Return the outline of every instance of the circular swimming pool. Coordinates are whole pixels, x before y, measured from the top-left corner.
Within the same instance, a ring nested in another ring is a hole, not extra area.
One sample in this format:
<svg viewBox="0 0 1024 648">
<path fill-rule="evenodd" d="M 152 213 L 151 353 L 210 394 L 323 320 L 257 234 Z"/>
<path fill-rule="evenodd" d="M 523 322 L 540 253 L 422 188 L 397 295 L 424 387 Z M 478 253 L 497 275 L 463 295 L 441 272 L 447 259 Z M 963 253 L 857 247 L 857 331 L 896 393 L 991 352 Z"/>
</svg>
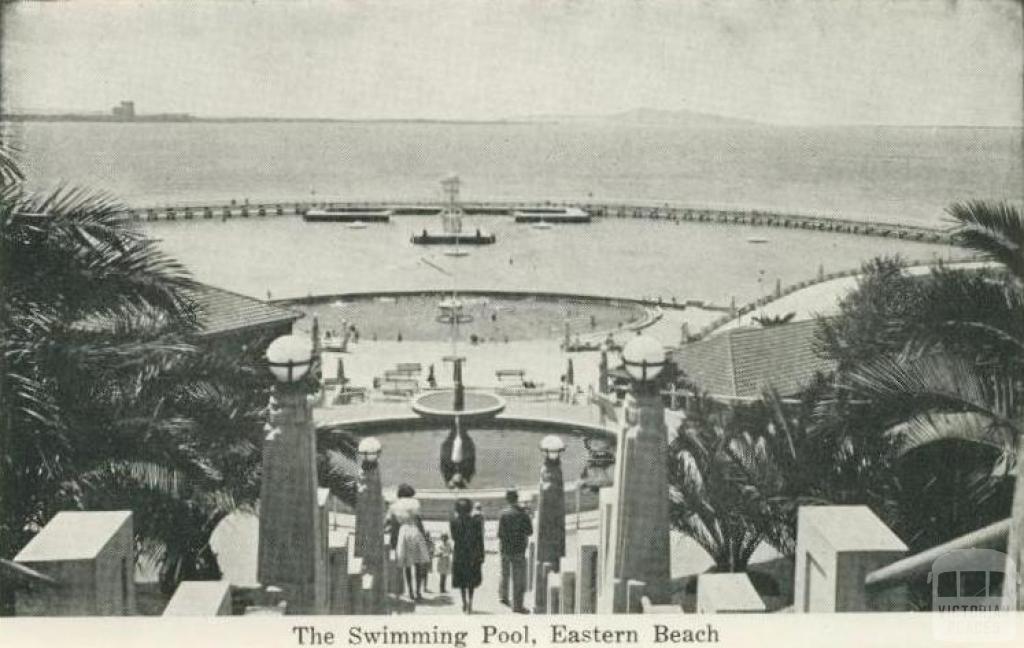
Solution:
<svg viewBox="0 0 1024 648">
<path fill-rule="evenodd" d="M 538 444 L 548 434 L 558 434 L 565 443 L 566 449 L 562 456 L 563 476 L 568 483 L 580 477 L 590 454 L 584 440 L 592 438 L 613 449 L 613 433 L 597 428 L 544 421 L 497 419 L 468 428 L 476 447 L 476 472 L 470 487 L 474 489 L 503 488 L 510 486 L 531 487 L 538 483 L 542 459 Z M 382 447 L 380 463 L 384 487 L 408 483 L 419 489 L 446 488 L 439 469 L 441 444 L 449 433 L 449 428 L 414 419 L 394 419 L 362 423 L 347 424 L 337 427 L 359 437 L 374 436 L 380 440 Z"/>
<path fill-rule="evenodd" d="M 563 338 L 567 325 L 572 336 L 614 330 L 641 322 L 647 314 L 643 306 L 627 301 L 571 297 L 497 296 L 477 293 L 461 295 L 462 309 L 468 320 L 459 324 L 459 339 L 465 341 L 476 339 L 482 342 L 496 342 Z M 317 317 L 321 331 L 342 331 L 344 321 L 356 326 L 362 339 L 397 340 L 399 336 L 406 341 L 442 341 L 450 339 L 452 328 L 450 323 L 439 320 L 440 304 L 451 296 L 439 291 L 434 294 L 327 297 L 289 304 L 294 308 L 305 313 L 307 322 L 299 325 L 306 328 L 313 315 Z"/>
</svg>

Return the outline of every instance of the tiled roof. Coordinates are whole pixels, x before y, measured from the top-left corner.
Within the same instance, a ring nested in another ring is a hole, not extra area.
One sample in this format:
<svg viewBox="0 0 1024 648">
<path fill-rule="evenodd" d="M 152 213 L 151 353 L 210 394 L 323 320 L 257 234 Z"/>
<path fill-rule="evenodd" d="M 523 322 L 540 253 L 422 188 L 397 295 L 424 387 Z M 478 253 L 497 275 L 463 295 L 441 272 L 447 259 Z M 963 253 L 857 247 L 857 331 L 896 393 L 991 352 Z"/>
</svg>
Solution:
<svg viewBox="0 0 1024 648">
<path fill-rule="evenodd" d="M 762 328 L 741 328 L 731 329 L 707 339 L 684 345 L 673 355 L 677 365 L 687 377 L 712 396 L 739 398 L 759 397 L 764 388 L 773 387 L 783 396 L 793 395 L 806 386 L 816 373 L 830 371 L 835 367 L 832 362 L 815 354 L 813 344 L 817 320 L 807 320 Z"/>
<path fill-rule="evenodd" d="M 299 312 L 272 305 L 256 299 L 204 284 L 200 284 L 190 291 L 190 296 L 197 308 L 197 316 L 204 336 L 210 336 L 239 330 L 291 322 L 303 316 Z"/>
</svg>

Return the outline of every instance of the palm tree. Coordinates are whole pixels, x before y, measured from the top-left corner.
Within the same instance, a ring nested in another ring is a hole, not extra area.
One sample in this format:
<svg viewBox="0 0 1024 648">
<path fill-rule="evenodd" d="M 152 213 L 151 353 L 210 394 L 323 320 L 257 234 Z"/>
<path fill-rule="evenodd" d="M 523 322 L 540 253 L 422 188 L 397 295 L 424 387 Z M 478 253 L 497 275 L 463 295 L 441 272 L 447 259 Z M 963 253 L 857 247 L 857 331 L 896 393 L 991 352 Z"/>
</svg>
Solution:
<svg viewBox="0 0 1024 648">
<path fill-rule="evenodd" d="M 957 223 L 954 240 L 991 258 L 999 268 L 978 273 L 941 269 L 931 275 L 918 313 L 904 321 L 909 338 L 902 354 L 881 356 L 856 368 L 848 375 L 854 389 L 893 410 L 894 431 L 907 452 L 951 440 L 990 446 L 996 450 L 993 472 L 1007 477 L 1016 473 L 1011 511 L 1012 520 L 1008 541 L 1008 572 L 1018 577 L 1005 579 L 1004 604 L 1014 609 L 1024 609 L 1024 593 L 1019 572 L 1011 567 L 1023 565 L 1022 542 L 1024 535 L 1024 453 L 1022 390 L 1024 383 L 1024 220 L 1012 204 L 958 203 L 947 210 Z"/>
<path fill-rule="evenodd" d="M 120 205 L 103 195 L 64 189 L 43 197 L 30 196 L 14 185 L 0 189 L 0 261 L 3 273 L 3 420 L 0 450 L 0 555 L 10 556 L 57 511 L 64 508 L 129 508 L 136 512 L 136 532 L 144 556 L 159 564 L 165 591 L 183 577 L 215 577 L 220 574 L 209 546 L 209 535 L 220 520 L 231 511 L 254 504 L 257 496 L 263 408 L 267 381 L 258 357 L 232 357 L 195 345 L 195 315 L 188 291 L 194 284 L 182 266 L 163 255 L 153 243 L 126 225 Z"/>
<path fill-rule="evenodd" d="M 669 446 L 670 517 L 674 527 L 694 540 L 707 552 L 714 562 L 716 572 L 745 572 L 751 556 L 765 538 L 762 525 L 742 513 L 745 496 L 737 475 L 738 469 L 729 455 L 729 446 L 733 436 L 721 411 L 711 399 L 703 395 L 691 399 L 685 420 Z"/>
</svg>

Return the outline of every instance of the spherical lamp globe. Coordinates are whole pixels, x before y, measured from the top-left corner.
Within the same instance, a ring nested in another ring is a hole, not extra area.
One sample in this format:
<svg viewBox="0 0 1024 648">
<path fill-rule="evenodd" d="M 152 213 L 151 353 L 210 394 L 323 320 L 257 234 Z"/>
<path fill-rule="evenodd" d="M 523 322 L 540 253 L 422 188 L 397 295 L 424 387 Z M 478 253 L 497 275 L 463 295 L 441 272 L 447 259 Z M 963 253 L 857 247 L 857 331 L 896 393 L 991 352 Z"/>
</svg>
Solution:
<svg viewBox="0 0 1024 648">
<path fill-rule="evenodd" d="M 373 464 L 377 462 L 382 450 L 382 446 L 379 440 L 375 437 L 366 437 L 360 441 L 357 451 L 359 455 L 364 463 Z"/>
<path fill-rule="evenodd" d="M 270 371 L 280 383 L 294 383 L 303 378 L 309 370 L 312 363 L 313 349 L 311 340 L 307 336 L 289 335 L 277 338 L 267 347 L 266 356 Z"/>
<path fill-rule="evenodd" d="M 646 335 L 637 335 L 628 342 L 624 347 L 621 354 L 626 369 L 632 378 L 642 382 L 651 381 L 659 375 L 666 363 L 665 351 L 663 345 L 655 339 Z"/>
<path fill-rule="evenodd" d="M 565 449 L 565 445 L 560 436 L 554 435 L 546 435 L 541 441 L 539 445 L 541 451 L 548 460 L 555 460 L 559 459 L 560 455 Z"/>
</svg>

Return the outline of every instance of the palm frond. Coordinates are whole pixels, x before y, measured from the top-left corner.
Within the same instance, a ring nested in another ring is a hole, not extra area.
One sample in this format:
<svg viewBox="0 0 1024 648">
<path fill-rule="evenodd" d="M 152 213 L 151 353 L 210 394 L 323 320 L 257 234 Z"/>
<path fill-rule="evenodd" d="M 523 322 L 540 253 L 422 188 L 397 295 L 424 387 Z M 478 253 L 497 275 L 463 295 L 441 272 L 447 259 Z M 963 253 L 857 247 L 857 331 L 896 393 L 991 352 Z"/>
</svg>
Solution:
<svg viewBox="0 0 1024 648">
<path fill-rule="evenodd" d="M 17 149 L 7 141 L 0 140 L 0 186 L 12 185 L 23 180 L 24 176 L 16 160 Z"/>
<path fill-rule="evenodd" d="M 993 203 L 982 201 L 957 202 L 949 206 L 947 212 L 957 224 L 955 239 L 959 244 L 987 255 L 1004 266 L 1020 281 L 1024 282 L 1024 222 L 1018 209 L 1008 202 Z"/>
<path fill-rule="evenodd" d="M 947 441 L 960 441 L 988 445 L 1010 458 L 1014 455 L 1015 440 L 1013 430 L 998 424 L 989 417 L 973 412 L 945 413 L 924 411 L 891 428 L 888 432 L 897 440 L 900 453 L 904 454 L 936 442 Z"/>
<path fill-rule="evenodd" d="M 908 414 L 930 410 L 944 412 L 973 412 L 990 418 L 994 423 L 1016 430 L 1016 425 L 1009 413 L 996 410 L 992 401 L 989 377 L 981 374 L 973 364 L 961 358 L 947 354 L 937 353 L 921 357 L 881 357 L 850 372 L 848 379 L 856 392 L 896 411 Z"/>
</svg>

